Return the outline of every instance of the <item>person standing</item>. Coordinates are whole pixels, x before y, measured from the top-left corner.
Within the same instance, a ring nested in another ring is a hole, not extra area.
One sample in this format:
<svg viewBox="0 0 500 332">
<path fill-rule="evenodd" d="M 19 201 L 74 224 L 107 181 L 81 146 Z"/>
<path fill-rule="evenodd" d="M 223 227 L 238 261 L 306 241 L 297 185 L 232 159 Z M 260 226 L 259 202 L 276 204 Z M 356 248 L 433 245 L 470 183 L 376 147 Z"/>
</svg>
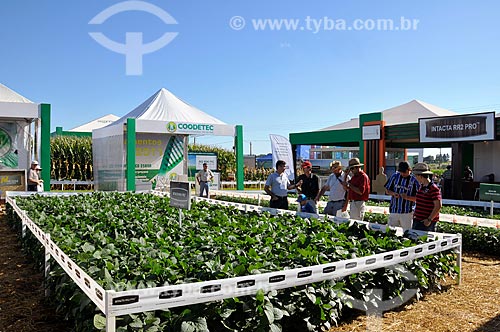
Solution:
<svg viewBox="0 0 500 332">
<path fill-rule="evenodd" d="M 343 185 L 343 181 L 350 180 L 350 178 L 346 173 L 342 171 L 342 166 L 340 161 L 332 161 L 330 164 L 330 169 L 332 173 L 328 178 L 325 184 L 321 189 L 315 198 L 315 202 L 318 202 L 326 191 L 329 191 L 328 202 L 323 212 L 325 214 L 336 216 L 338 210 L 345 211 L 347 207 L 346 202 L 346 189 Z"/>
<path fill-rule="evenodd" d="M 203 163 L 203 169 L 201 170 L 197 173 L 196 178 L 200 188 L 199 197 L 204 197 L 204 191 L 206 191 L 206 196 L 208 199 L 209 195 L 209 184 L 213 179 L 213 174 L 209 168 L 208 170 L 208 166 L 207 163 Z"/>
<path fill-rule="evenodd" d="M 464 175 L 464 180 L 467 181 L 473 181 L 473 177 L 474 178 L 472 169 L 471 169 L 469 165 L 465 166 Z"/>
<path fill-rule="evenodd" d="M 398 171 L 391 175 L 391 176 L 385 185 L 386 193 L 391 196 L 388 225 L 393 226 L 402 227 L 404 231 L 412 228 L 413 216 L 414 201 L 407 197 L 416 197 L 419 186 L 417 179 L 411 174 L 411 169 L 409 164 L 407 161 L 403 161 L 398 164 Z"/>
<path fill-rule="evenodd" d="M 40 179 L 38 170 L 37 169 L 38 165 L 39 165 L 38 161 L 34 160 L 31 163 L 31 164 L 30 168 L 28 172 L 27 189 L 28 191 L 32 191 L 36 192 L 37 191 L 37 187 L 38 185 L 43 183 L 43 180 Z"/>
<path fill-rule="evenodd" d="M 442 190 L 443 198 L 447 198 L 447 199 L 451 198 L 452 194 L 452 166 L 448 165 L 442 175 L 442 181 L 443 179 L 442 186 Z"/>
<path fill-rule="evenodd" d="M 413 200 L 415 200 L 416 204 L 413 220 L 413 229 L 425 231 L 435 231 L 435 226 L 439 219 L 439 214 L 442 204 L 441 192 L 437 185 L 431 180 L 433 173 L 427 164 L 423 163 L 416 163 L 413 169 L 413 173 L 420 184 L 420 187 L 415 198 L 407 196 L 403 198 Z"/>
<path fill-rule="evenodd" d="M 286 166 L 286 162 L 282 160 L 278 160 L 276 163 L 276 171 L 270 174 L 267 179 L 264 187 L 264 191 L 271 196 L 270 203 L 270 208 L 288 209 L 288 200 L 287 195 L 289 190 L 299 187 L 302 184 L 300 180 L 296 185 L 290 183 L 290 181 L 285 173 Z"/>
<path fill-rule="evenodd" d="M 367 175 L 361 168 L 364 164 L 360 163 L 359 158 L 353 158 L 349 160 L 349 164 L 348 168 L 353 174 L 351 178 L 347 183 L 343 184 L 345 189 L 348 190 L 348 199 L 350 203 L 350 218 L 357 220 L 363 220 L 365 212 L 365 206 L 366 202 L 369 198 L 370 188 L 370 181 Z"/>
<path fill-rule="evenodd" d="M 312 207 L 314 211 L 311 213 L 317 213 L 316 203 L 315 199 L 318 194 L 319 190 L 319 180 L 318 176 L 312 173 L 312 165 L 310 161 L 304 161 L 302 164 L 302 168 L 304 173 L 298 177 L 298 182 L 302 183 L 300 187 L 296 188 L 300 191 L 299 194 L 305 195 L 306 199 L 306 204 Z"/>
</svg>

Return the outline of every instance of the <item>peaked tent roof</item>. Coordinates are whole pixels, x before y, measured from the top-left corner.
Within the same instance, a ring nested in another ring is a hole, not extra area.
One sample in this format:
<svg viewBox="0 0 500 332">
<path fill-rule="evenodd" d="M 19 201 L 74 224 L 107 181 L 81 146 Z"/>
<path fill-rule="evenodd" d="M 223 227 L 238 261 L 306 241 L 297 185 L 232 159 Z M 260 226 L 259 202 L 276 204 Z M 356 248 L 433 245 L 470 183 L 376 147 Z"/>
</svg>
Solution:
<svg viewBox="0 0 500 332">
<path fill-rule="evenodd" d="M 133 110 L 116 121 L 112 125 L 126 122 L 126 118 L 133 118 L 143 120 L 172 121 L 177 122 L 197 123 L 216 124 L 227 125 L 225 123 L 212 116 L 185 102 L 166 89 L 162 88 L 140 105 Z"/>
<path fill-rule="evenodd" d="M 109 114 L 104 116 L 69 130 L 69 131 L 74 132 L 92 132 L 93 129 L 96 129 L 101 128 L 110 124 L 119 119 L 119 117 L 113 114 Z"/>
<path fill-rule="evenodd" d="M 38 110 L 38 105 L 9 88 L 4 85 L 0 83 L 0 116 L 2 117 L 20 119 L 33 119 L 39 117 Z"/>
<path fill-rule="evenodd" d="M 382 111 L 383 119 L 387 125 L 393 125 L 407 123 L 417 123 L 419 118 L 438 117 L 458 115 L 459 114 L 425 102 L 417 100 L 411 100 L 413 101 Z M 322 131 L 344 129 L 355 128 L 359 128 L 359 118 L 356 118 L 336 125 L 321 129 L 319 130 Z"/>
<path fill-rule="evenodd" d="M 0 83 L 0 102 L 6 102 L 27 103 L 33 103 L 33 102 L 21 95 L 4 85 Z"/>
</svg>

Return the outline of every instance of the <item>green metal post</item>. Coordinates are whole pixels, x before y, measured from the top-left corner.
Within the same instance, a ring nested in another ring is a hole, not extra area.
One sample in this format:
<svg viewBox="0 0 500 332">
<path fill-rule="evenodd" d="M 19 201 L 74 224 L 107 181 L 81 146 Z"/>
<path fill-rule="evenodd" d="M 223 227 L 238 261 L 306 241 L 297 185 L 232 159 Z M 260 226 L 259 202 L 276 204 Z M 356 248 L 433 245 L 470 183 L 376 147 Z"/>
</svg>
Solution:
<svg viewBox="0 0 500 332">
<path fill-rule="evenodd" d="M 126 146 L 127 146 L 126 171 L 126 191 L 135 191 L 135 166 L 136 156 L 135 152 L 136 142 L 136 121 L 132 118 L 128 118 L 127 121 L 126 136 L 127 142 Z"/>
<path fill-rule="evenodd" d="M 51 157 L 50 148 L 50 136 L 51 104 L 40 104 L 41 131 L 40 152 L 40 167 L 42 168 L 41 173 L 41 177 L 44 182 L 44 191 L 50 191 L 50 168 L 51 164 L 50 155 Z"/>
<path fill-rule="evenodd" d="M 236 176 L 237 190 L 244 190 L 244 168 L 243 145 L 243 126 L 238 124 L 235 128 L 236 133 L 235 138 L 236 165 L 237 170 L 236 171 Z"/>
</svg>

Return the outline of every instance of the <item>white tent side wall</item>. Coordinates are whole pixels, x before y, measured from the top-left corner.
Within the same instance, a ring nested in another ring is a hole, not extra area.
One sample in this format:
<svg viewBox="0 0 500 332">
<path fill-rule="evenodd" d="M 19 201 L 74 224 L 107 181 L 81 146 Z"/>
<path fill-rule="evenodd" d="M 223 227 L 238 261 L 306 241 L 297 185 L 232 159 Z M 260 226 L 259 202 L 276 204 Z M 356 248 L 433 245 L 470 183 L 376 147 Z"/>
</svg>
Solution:
<svg viewBox="0 0 500 332">
<path fill-rule="evenodd" d="M 92 131 L 93 161 L 94 159 L 94 185 L 96 190 L 101 191 L 126 191 L 126 178 L 125 174 L 126 168 L 126 155 L 124 129 L 123 123 L 116 125 L 103 128 Z"/>
</svg>

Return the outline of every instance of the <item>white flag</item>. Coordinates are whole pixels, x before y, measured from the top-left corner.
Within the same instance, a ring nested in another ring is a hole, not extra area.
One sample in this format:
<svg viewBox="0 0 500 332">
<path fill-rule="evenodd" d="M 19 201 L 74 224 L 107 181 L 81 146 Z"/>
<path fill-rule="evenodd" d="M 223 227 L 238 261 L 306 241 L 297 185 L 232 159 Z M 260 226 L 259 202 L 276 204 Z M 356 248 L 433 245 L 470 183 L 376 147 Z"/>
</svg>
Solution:
<svg viewBox="0 0 500 332">
<path fill-rule="evenodd" d="M 285 137 L 278 135 L 270 134 L 271 145 L 272 151 L 273 167 L 275 167 L 277 161 L 282 160 L 286 162 L 286 166 L 285 173 L 289 180 L 293 181 L 295 176 L 294 175 L 293 158 L 291 146 L 289 140 Z"/>
</svg>

